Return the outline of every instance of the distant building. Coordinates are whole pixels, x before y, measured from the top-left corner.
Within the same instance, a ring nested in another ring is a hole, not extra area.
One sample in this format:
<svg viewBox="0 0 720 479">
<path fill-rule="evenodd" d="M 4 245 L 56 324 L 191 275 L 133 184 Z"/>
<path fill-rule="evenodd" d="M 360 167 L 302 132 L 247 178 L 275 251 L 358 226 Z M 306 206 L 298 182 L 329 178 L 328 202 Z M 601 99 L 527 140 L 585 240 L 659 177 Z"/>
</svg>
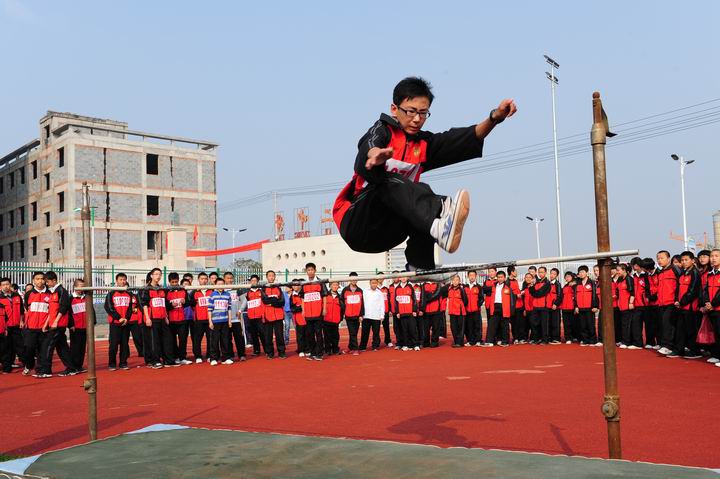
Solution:
<svg viewBox="0 0 720 479">
<path fill-rule="evenodd" d="M 84 180 L 90 184 L 90 202 L 94 210 L 94 258 L 96 264 L 125 264 L 139 267 L 164 261 L 168 250 L 201 249 L 216 250 L 216 177 L 217 143 L 130 130 L 124 122 L 49 111 L 40 121 L 40 136 L 0 158 L 0 261 L 27 261 L 77 265 L 82 262 L 82 227 L 78 210 L 82 204 L 81 187 Z M 206 266 L 216 266 L 216 257 L 204 260 Z M 170 240 L 180 238 L 186 245 L 171 245 Z M 167 235 L 171 229 L 179 234 Z"/>
</svg>

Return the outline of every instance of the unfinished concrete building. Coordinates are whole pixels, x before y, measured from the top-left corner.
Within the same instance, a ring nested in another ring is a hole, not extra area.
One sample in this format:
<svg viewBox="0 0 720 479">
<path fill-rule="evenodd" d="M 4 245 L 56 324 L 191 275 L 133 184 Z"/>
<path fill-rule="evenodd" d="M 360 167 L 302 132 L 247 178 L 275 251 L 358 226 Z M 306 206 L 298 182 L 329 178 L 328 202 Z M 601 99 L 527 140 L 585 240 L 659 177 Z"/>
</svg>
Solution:
<svg viewBox="0 0 720 479">
<path fill-rule="evenodd" d="M 78 210 L 82 204 L 81 187 L 86 180 L 91 186 L 91 205 L 94 211 L 94 258 L 96 264 L 122 264 L 140 267 L 162 261 L 167 249 L 168 231 L 184 231 L 185 249 L 216 250 L 216 153 L 218 145 L 211 142 L 130 130 L 124 122 L 49 111 L 40 121 L 40 136 L 0 158 L 0 261 L 28 261 L 67 264 L 82 264 L 82 227 Z M 211 257 L 203 261 L 204 266 L 214 266 L 217 258 Z"/>
</svg>

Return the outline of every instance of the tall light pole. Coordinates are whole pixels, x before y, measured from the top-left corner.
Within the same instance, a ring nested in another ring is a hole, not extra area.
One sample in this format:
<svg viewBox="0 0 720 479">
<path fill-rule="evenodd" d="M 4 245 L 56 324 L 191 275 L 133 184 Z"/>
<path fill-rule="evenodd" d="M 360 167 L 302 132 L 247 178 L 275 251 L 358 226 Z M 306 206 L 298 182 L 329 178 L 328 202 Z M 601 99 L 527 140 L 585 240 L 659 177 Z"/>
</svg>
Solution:
<svg viewBox="0 0 720 479">
<path fill-rule="evenodd" d="M 529 216 L 525 217 L 530 221 L 535 223 L 536 236 L 537 252 L 537 258 L 541 258 L 540 246 L 540 242 L 539 229 L 540 222 L 544 221 L 544 218 L 533 218 Z"/>
<path fill-rule="evenodd" d="M 222 230 L 229 232 L 231 232 L 232 236 L 232 245 L 234 249 L 235 247 L 235 237 L 237 233 L 243 232 L 247 230 L 247 228 L 239 229 L 233 228 L 221 227 Z M 234 253 L 233 251 L 233 264 L 235 263 L 236 255 L 235 251 Z"/>
<path fill-rule="evenodd" d="M 681 189 L 682 203 L 683 231 L 684 251 L 688 251 L 688 235 L 687 231 L 686 210 L 685 192 L 684 181 L 684 174 L 685 166 L 693 163 L 696 160 L 685 160 L 684 157 L 680 156 L 676 154 L 672 154 L 671 157 L 674 160 L 679 162 L 680 166 Z"/>
<path fill-rule="evenodd" d="M 555 75 L 555 70 L 559 69 L 559 65 L 555 60 L 544 54 L 546 61 L 551 67 L 550 72 L 546 72 L 546 76 L 550 80 L 551 88 L 552 105 L 553 127 L 554 160 L 555 168 L 556 211 L 557 219 L 558 247 L 559 256 L 563 256 L 562 226 L 561 219 L 560 193 L 559 174 L 559 161 L 557 135 L 556 114 L 555 88 L 558 83 L 558 79 Z"/>
</svg>

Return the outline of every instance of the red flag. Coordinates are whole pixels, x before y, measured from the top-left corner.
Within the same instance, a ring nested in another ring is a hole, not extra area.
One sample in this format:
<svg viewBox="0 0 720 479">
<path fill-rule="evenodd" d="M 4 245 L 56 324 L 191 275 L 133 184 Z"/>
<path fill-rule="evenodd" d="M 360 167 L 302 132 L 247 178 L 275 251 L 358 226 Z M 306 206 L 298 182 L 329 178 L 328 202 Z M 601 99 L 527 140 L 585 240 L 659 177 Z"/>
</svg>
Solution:
<svg viewBox="0 0 720 479">
<path fill-rule="evenodd" d="M 193 244 L 194 246 L 198 244 L 197 243 L 199 236 L 198 228 L 197 223 L 194 227 L 193 238 Z"/>
</svg>

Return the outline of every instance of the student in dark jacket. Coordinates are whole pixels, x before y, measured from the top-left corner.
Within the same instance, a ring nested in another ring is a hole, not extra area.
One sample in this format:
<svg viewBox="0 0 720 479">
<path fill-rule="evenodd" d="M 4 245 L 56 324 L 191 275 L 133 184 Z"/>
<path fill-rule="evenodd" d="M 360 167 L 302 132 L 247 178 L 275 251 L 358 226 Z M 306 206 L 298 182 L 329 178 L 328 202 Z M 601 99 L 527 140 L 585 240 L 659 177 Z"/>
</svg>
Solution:
<svg viewBox="0 0 720 479">
<path fill-rule="evenodd" d="M 330 285 L 330 290 L 327 295 L 323 297 L 323 324 L 324 346 L 326 355 L 335 355 L 340 354 L 339 341 L 339 324 L 342 320 L 344 314 L 345 306 L 342 296 L 339 291 L 339 282 L 332 282 Z M 317 360 L 317 357 L 313 356 L 312 359 Z"/>
<path fill-rule="evenodd" d="M 56 350 L 65 368 L 58 376 L 67 376 L 77 374 L 76 368 L 73 363 L 66 334 L 69 323 L 71 303 L 71 298 L 66 288 L 58 282 L 57 274 L 53 271 L 45 272 L 46 285 L 50 293 L 49 317 L 44 329 L 46 333 L 41 346 L 41 367 L 46 374 L 51 374 L 53 355 Z"/>
<path fill-rule="evenodd" d="M 403 277 L 395 288 L 393 297 L 395 306 L 396 318 L 400 322 L 401 336 L 401 350 L 406 351 L 412 349 L 419 350 L 420 346 L 419 337 L 417 331 L 417 324 L 416 320 L 418 309 L 418 304 L 416 300 L 415 291 L 413 287 L 408 281 L 408 277 Z"/>
<path fill-rule="evenodd" d="M 618 339 L 621 343 L 620 348 L 626 349 L 632 345 L 632 349 L 640 349 L 642 342 L 642 331 L 637 331 L 637 327 L 640 323 L 634 320 L 638 312 L 635 308 L 635 302 L 636 296 L 634 279 L 630 276 L 628 266 L 624 264 L 620 264 L 615 282 L 615 289 L 617 297 L 617 303 L 621 324 L 621 335 Z"/>
<path fill-rule="evenodd" d="M 598 340 L 595 322 L 595 314 L 598 310 L 599 301 L 595 282 L 588 277 L 589 268 L 585 265 L 581 265 L 578 270 L 574 294 L 575 312 L 580 323 L 580 336 L 581 346 L 603 346 Z"/>
<path fill-rule="evenodd" d="M 560 271 L 556 268 L 552 268 L 549 275 L 550 289 L 547 300 L 549 317 L 549 342 L 554 345 L 561 344 L 561 331 L 560 327 L 561 319 L 561 306 L 563 298 L 563 290 L 559 278 Z"/>
<path fill-rule="evenodd" d="M 533 311 L 530 317 L 531 337 L 531 344 L 549 344 L 549 314 L 552 304 L 552 297 L 550 297 L 551 284 L 547 276 L 547 271 L 546 267 L 542 266 L 538 268 L 538 275 L 535 284 L 529 290 L 530 294 L 533 298 Z"/>
<path fill-rule="evenodd" d="M 696 340 L 697 335 L 696 316 L 699 310 L 700 288 L 701 282 L 698 270 L 694 263 L 694 254 L 688 250 L 681 254 L 682 273 L 678 278 L 676 307 L 678 311 L 673 351 L 665 356 L 670 358 L 683 357 L 687 359 L 697 359 L 702 358 Z"/>
<path fill-rule="evenodd" d="M 344 314 L 349 338 L 348 349 L 353 355 L 359 354 L 358 335 L 361 321 L 363 320 L 364 312 L 363 291 L 358 286 L 357 281 L 350 281 L 350 284 L 344 288 L 340 293 L 343 299 L 345 306 Z M 355 272 L 351 272 L 349 276 L 354 278 L 359 275 Z"/>
<path fill-rule="evenodd" d="M 716 338 L 715 342 L 711 349 L 711 358 L 707 360 L 719 367 L 720 361 L 720 321 L 720 249 L 713 249 L 710 253 L 710 268 L 707 274 L 705 286 L 702 295 L 702 303 L 713 328 Z"/>
<path fill-rule="evenodd" d="M 453 338 L 453 348 L 458 348 L 463 346 L 464 331 L 465 325 L 465 318 L 467 311 L 467 306 L 468 300 L 465 288 L 461 285 L 459 275 L 452 276 L 451 283 L 447 290 L 447 306 L 450 319 L 451 330 Z"/>
<path fill-rule="evenodd" d="M 677 295 L 678 279 L 682 272 L 681 268 L 672 263 L 671 257 L 669 251 L 662 250 L 657 253 L 656 257 L 658 269 L 655 275 L 657 279 L 657 304 L 659 316 L 659 330 L 658 334 L 660 346 L 659 353 L 666 355 L 671 353 L 674 343 L 678 308 L 674 305 L 677 301 Z"/>
</svg>

